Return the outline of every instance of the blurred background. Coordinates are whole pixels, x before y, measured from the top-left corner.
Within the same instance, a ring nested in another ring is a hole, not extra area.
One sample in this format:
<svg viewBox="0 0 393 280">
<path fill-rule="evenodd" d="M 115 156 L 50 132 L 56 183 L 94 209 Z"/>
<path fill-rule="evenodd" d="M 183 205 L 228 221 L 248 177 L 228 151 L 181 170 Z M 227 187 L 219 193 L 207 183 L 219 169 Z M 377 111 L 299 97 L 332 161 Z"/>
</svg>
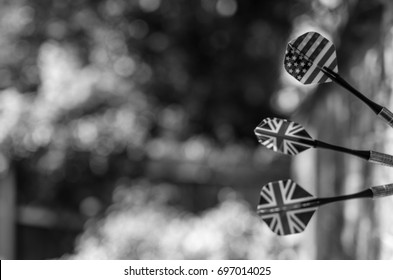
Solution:
<svg viewBox="0 0 393 280">
<path fill-rule="evenodd" d="M 230 0 L 84 0 L 64 1 L 0 0 L 0 258 L 11 259 L 370 259 L 393 259 L 393 199 L 351 201 L 325 206 L 314 216 L 305 232 L 289 237 L 276 237 L 255 213 L 261 186 L 270 181 L 291 178 L 317 196 L 330 196 L 355 192 L 371 185 L 393 183 L 393 175 L 389 167 L 373 166 L 353 157 L 329 151 L 309 150 L 292 158 L 265 149 L 258 144 L 253 130 L 264 117 L 284 117 L 303 124 L 314 138 L 335 144 L 361 149 L 393 153 L 393 132 L 359 101 L 336 85 L 303 86 L 283 71 L 283 58 L 287 42 L 307 31 L 317 31 L 335 42 L 338 55 L 338 65 L 341 75 L 370 98 L 393 110 L 393 63 L 393 5 L 391 1 L 298 0 L 248 1 Z"/>
</svg>

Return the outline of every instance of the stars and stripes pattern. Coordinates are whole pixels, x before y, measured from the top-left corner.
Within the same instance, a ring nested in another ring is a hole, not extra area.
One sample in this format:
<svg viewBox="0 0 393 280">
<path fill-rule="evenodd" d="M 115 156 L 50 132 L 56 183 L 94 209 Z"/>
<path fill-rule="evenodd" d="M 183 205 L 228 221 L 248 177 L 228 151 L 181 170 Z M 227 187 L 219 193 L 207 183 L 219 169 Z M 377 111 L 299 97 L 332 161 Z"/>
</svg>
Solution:
<svg viewBox="0 0 393 280">
<path fill-rule="evenodd" d="M 273 151 L 291 155 L 295 155 L 305 150 L 315 146 L 315 141 L 311 137 L 300 124 L 282 119 L 274 118 L 266 118 L 255 128 L 254 132 L 258 139 L 261 144 L 269 149 L 273 150 Z"/>
<path fill-rule="evenodd" d="M 329 82 L 332 80 L 320 69 L 326 67 L 338 73 L 336 54 L 335 48 L 333 44 L 319 33 L 313 32 L 309 32 L 289 42 L 288 44 L 284 61 L 284 66 L 287 72 L 303 84 L 322 83 Z"/>
<path fill-rule="evenodd" d="M 261 188 L 260 201 L 257 210 L 257 212 L 260 217 L 269 227 L 272 231 L 278 235 L 286 235 L 298 233 L 304 231 L 307 225 L 317 208 L 313 202 L 312 204 L 313 196 L 291 180 L 289 179 L 269 183 Z"/>
</svg>

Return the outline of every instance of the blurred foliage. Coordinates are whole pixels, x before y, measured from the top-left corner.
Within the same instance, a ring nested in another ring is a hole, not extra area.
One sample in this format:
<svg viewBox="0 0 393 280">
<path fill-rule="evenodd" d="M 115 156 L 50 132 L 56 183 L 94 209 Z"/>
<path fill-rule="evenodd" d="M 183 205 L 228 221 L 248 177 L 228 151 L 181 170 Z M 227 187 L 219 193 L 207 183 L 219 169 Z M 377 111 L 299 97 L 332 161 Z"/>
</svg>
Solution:
<svg viewBox="0 0 393 280">
<path fill-rule="evenodd" d="M 235 196 L 232 191 L 222 195 L 222 201 L 216 208 L 209 210 L 197 216 L 169 206 L 170 201 L 171 186 L 163 186 L 151 187 L 144 182 L 140 182 L 131 190 L 122 185 L 116 189 L 113 196 L 115 204 L 109 209 L 106 217 L 88 229 L 79 239 L 75 255 L 63 256 L 68 259 L 270 259 L 290 259 L 299 258 L 299 247 L 293 246 L 293 239 L 284 239 L 276 237 L 272 241 L 269 229 L 262 227 L 260 222 L 245 202 Z"/>
<path fill-rule="evenodd" d="M 279 85 L 279 61 L 292 20 L 306 9 L 307 5 L 301 1 L 245 1 L 225 0 L 199 1 L 145 0 L 125 1 L 121 0 L 95 1 L 2 1 L 0 31 L 2 46 L 0 56 L 1 115 L 2 128 L 0 134 L 5 171 L 9 162 L 15 169 L 20 202 L 75 209 L 84 198 L 93 196 L 105 204 L 117 178 L 145 176 L 145 163 L 148 158 L 172 157 L 202 162 L 215 166 L 243 163 L 253 156 L 256 143 L 252 130 L 263 116 L 275 114 L 269 98 Z"/>
<path fill-rule="evenodd" d="M 263 117 L 283 114 L 274 101 L 274 94 L 280 87 L 281 56 L 295 20 L 310 9 L 308 1 L 206 0 L 197 1 L 153 0 L 60 1 L 52 0 L 36 1 L 28 0 L 4 1 L 0 2 L 0 144 L 0 173 L 12 170 L 16 177 L 19 204 L 48 207 L 54 211 L 68 210 L 79 214 L 88 219 L 105 215 L 107 206 L 124 202 L 110 200 L 114 188 L 125 180 L 142 178 L 160 186 L 160 178 L 148 162 L 164 160 L 162 166 L 174 165 L 178 161 L 180 166 L 171 182 L 182 189 L 192 177 L 192 184 L 207 184 L 213 176 L 216 182 L 227 176 L 228 170 L 254 171 L 249 166 L 258 166 L 258 172 L 271 176 L 276 172 L 272 166 L 273 154 L 258 149 L 253 130 Z M 110 247 L 114 237 L 113 232 L 99 233 L 112 227 L 119 229 L 119 221 L 129 217 L 125 239 L 134 244 L 160 220 L 171 220 L 165 230 L 168 240 L 173 231 L 172 225 L 189 241 L 180 246 L 189 247 L 166 257 L 234 258 L 269 257 L 271 252 L 255 252 L 255 243 L 268 244 L 268 240 L 260 240 L 259 234 L 253 213 L 242 202 L 228 201 L 199 216 L 182 214 L 163 204 L 130 205 L 132 211 L 113 211 L 101 223 L 103 227 L 97 234 L 106 234 Z M 191 228 L 204 235 L 201 228 L 209 224 L 209 233 L 217 239 L 222 236 L 232 246 L 215 249 L 201 243 L 192 245 L 195 235 Z M 146 248 L 145 255 L 142 249 L 102 254 L 102 258 L 149 257 L 154 252 L 160 252 L 162 259 L 165 250 Z M 155 246 L 164 246 L 173 251 L 178 244 L 160 244 L 155 230 L 147 238 Z M 139 224 L 151 214 L 152 223 L 132 233 L 133 223 Z M 232 226 L 238 224 L 240 232 L 228 233 L 228 227 L 217 220 L 223 220 Z M 88 242 L 103 242 L 94 233 L 90 238 L 87 233 L 82 237 Z M 286 174 L 289 164 L 288 160 L 284 165 L 278 165 L 277 171 Z M 215 197 L 223 185 L 219 185 L 211 191 Z M 223 171 L 219 176 L 212 173 L 212 169 Z M 81 242 L 80 255 L 87 250 Z M 236 248 L 246 241 L 246 249 Z M 254 182 L 257 187 L 263 182 Z"/>
</svg>

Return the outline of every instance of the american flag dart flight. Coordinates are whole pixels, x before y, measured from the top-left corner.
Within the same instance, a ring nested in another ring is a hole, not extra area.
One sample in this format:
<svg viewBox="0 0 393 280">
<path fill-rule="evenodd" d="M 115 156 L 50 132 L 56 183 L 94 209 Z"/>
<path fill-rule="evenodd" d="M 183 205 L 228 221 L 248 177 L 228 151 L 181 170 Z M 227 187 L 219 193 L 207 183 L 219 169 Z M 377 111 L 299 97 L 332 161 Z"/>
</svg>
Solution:
<svg viewBox="0 0 393 280">
<path fill-rule="evenodd" d="M 273 232 L 280 236 L 299 233 L 304 231 L 316 210 L 322 205 L 335 202 L 340 201 L 358 198 L 378 198 L 393 195 L 393 184 L 374 186 L 357 193 L 347 195 L 323 198 L 316 198 L 291 179 L 287 179 L 268 183 L 261 188 L 259 204 L 257 208 L 257 212 L 263 222 L 264 221 Z"/>
<path fill-rule="evenodd" d="M 332 81 L 326 73 L 322 70 L 325 67 L 332 70 L 333 72 L 338 73 L 338 69 L 335 46 L 329 41 L 321 35 L 315 32 L 308 32 L 289 42 L 287 48 L 285 57 L 284 66 L 287 72 L 303 84 L 315 84 L 328 82 Z"/>
<path fill-rule="evenodd" d="M 356 150 L 330 144 L 317 140 L 313 139 L 305 129 L 303 126 L 297 123 L 283 119 L 275 118 L 266 118 L 255 128 L 254 132 L 260 144 L 273 151 L 288 155 L 296 155 L 310 148 L 323 148 L 354 155 L 370 162 L 387 166 L 393 167 L 393 156 L 375 151 L 367 150 Z"/>
<path fill-rule="evenodd" d="M 333 81 L 342 86 L 361 100 L 379 116 L 383 120 L 393 128 L 393 113 L 386 108 L 372 101 L 354 88 L 338 74 L 338 70 L 336 50 L 334 44 L 317 32 L 308 32 L 290 41 L 287 46 L 284 61 L 284 68 L 288 73 L 303 84 L 319 84 Z"/>
</svg>

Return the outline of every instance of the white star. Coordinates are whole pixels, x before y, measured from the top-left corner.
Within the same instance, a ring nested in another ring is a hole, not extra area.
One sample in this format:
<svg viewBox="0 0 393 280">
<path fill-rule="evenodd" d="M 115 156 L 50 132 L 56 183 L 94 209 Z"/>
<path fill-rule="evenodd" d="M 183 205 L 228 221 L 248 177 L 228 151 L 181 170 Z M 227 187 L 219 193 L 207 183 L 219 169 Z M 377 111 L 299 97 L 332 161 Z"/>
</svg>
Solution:
<svg viewBox="0 0 393 280">
<path fill-rule="evenodd" d="M 292 63 L 288 62 L 290 63 L 287 63 L 287 66 L 290 67 L 292 66 Z"/>
<path fill-rule="evenodd" d="M 302 78 L 299 74 L 297 77 L 298 81 L 299 80 Z"/>
<path fill-rule="evenodd" d="M 296 56 L 292 56 L 292 59 L 295 60 L 296 60 L 297 57 Z"/>
<path fill-rule="evenodd" d="M 298 66 L 298 63 L 296 62 L 295 61 L 294 66 Z"/>
<path fill-rule="evenodd" d="M 304 64 L 306 63 L 302 62 L 300 64 L 302 67 L 306 65 Z"/>
<path fill-rule="evenodd" d="M 291 73 L 294 71 L 291 69 L 287 70 Z"/>
</svg>

